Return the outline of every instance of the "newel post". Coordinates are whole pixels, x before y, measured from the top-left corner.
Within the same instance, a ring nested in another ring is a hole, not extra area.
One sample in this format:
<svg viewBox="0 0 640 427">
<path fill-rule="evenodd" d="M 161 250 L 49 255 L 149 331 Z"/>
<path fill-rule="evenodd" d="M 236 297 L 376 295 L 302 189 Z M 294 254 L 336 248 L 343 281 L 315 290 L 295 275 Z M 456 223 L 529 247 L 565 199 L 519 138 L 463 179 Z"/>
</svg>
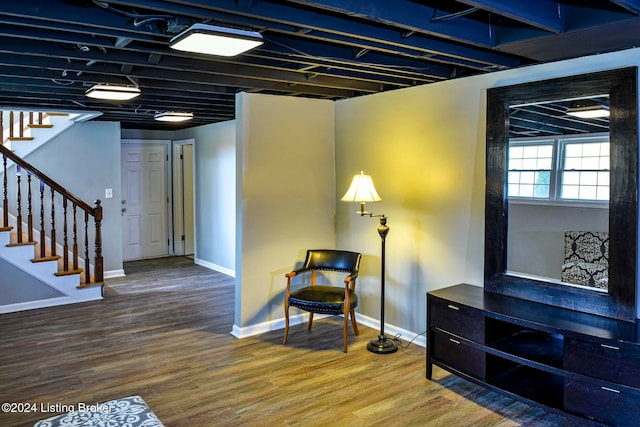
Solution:
<svg viewBox="0 0 640 427">
<path fill-rule="evenodd" d="M 95 255 L 94 278 L 94 283 L 100 283 L 104 281 L 103 272 L 102 240 L 101 233 L 101 224 L 103 216 L 103 209 L 101 205 L 101 200 L 97 199 L 95 202 L 94 212 L 95 228 Z"/>
</svg>

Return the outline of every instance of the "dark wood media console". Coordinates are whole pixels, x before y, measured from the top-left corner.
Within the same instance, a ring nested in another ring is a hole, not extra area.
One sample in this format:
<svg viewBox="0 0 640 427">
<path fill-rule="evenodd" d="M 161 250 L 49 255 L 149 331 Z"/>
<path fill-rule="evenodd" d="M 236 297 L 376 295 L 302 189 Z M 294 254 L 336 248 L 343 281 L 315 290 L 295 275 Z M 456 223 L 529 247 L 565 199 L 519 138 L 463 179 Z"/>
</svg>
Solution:
<svg viewBox="0 0 640 427">
<path fill-rule="evenodd" d="M 426 377 L 431 380 L 433 364 L 480 385 L 534 405 L 590 419 L 610 425 L 637 426 L 640 421 L 640 341 L 635 323 L 570 310 L 485 291 L 482 287 L 461 284 L 427 293 L 427 314 L 428 344 Z"/>
</svg>

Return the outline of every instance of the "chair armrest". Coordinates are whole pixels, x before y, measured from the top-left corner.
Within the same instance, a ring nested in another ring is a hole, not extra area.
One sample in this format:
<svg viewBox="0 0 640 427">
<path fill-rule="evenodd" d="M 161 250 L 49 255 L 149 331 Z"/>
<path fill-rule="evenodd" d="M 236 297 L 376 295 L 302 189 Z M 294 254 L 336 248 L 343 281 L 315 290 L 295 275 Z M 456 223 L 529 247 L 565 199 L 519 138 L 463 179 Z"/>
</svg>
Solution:
<svg viewBox="0 0 640 427">
<path fill-rule="evenodd" d="M 299 274 L 303 272 L 309 271 L 313 270 L 310 268 L 298 268 L 300 269 L 296 269 L 290 272 L 285 274 L 285 277 L 290 278 L 292 278 Z"/>
</svg>

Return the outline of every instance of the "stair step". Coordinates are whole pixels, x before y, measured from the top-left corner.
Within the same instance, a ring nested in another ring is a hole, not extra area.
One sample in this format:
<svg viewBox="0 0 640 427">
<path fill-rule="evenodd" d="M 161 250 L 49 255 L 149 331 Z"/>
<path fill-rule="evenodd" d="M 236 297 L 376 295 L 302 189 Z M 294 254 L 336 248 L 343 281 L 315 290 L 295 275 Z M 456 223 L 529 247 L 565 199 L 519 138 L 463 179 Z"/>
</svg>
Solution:
<svg viewBox="0 0 640 427">
<path fill-rule="evenodd" d="M 46 113 L 47 116 L 69 116 L 69 114 L 67 113 L 51 112 Z"/>
<path fill-rule="evenodd" d="M 35 138 L 33 137 L 11 137 L 7 139 L 10 141 L 31 141 Z"/>
<path fill-rule="evenodd" d="M 15 242 L 7 244 L 6 246 L 9 247 L 26 246 L 30 245 L 34 245 L 34 246 L 38 243 L 34 241 L 30 242 L 23 242 L 19 243 Z"/>
<path fill-rule="evenodd" d="M 0 232 L 3 232 L 10 231 L 14 228 L 11 226 L 7 226 L 9 227 L 0 227 Z"/>
<path fill-rule="evenodd" d="M 31 128 L 35 129 L 44 128 L 52 128 L 53 126 L 53 124 L 29 124 L 28 127 Z"/>
<path fill-rule="evenodd" d="M 61 257 L 58 255 L 54 255 L 56 256 L 51 256 L 39 257 L 31 259 L 31 262 L 34 263 L 52 261 L 56 261 L 60 259 Z"/>
<path fill-rule="evenodd" d="M 59 271 L 53 274 L 58 277 L 63 276 L 71 275 L 76 274 L 80 274 L 85 270 L 81 269 L 75 269 L 77 270 Z"/>
<path fill-rule="evenodd" d="M 93 282 L 92 280 L 92 282 L 88 284 L 84 283 L 76 287 L 79 289 L 86 288 L 96 286 L 102 286 L 106 283 L 102 282 Z"/>
</svg>

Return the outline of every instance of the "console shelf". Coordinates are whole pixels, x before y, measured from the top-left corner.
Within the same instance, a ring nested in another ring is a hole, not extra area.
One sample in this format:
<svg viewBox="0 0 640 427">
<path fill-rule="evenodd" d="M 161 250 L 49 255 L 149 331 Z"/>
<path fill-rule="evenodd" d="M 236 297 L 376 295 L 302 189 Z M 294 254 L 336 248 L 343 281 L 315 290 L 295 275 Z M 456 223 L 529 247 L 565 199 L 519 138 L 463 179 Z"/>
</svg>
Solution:
<svg viewBox="0 0 640 427">
<path fill-rule="evenodd" d="M 462 284 L 427 293 L 428 352 L 426 376 L 430 380 L 434 364 L 455 374 L 531 404 L 612 425 L 628 426 L 636 425 L 640 415 L 640 345 L 634 323 L 596 316 L 484 291 L 481 287 Z"/>
</svg>

